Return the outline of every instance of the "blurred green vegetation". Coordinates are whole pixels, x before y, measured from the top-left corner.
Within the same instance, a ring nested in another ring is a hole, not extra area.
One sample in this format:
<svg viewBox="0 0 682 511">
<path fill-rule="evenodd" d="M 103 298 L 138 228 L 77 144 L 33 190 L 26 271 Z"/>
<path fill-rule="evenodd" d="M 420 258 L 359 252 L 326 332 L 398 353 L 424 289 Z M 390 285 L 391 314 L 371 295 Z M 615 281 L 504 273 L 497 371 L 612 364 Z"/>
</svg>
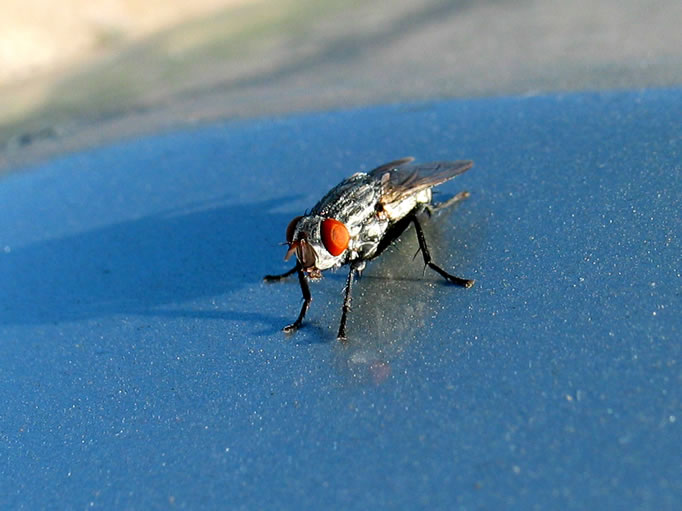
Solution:
<svg viewBox="0 0 682 511">
<path fill-rule="evenodd" d="M 331 0 L 321 2 L 313 0 L 281 0 L 274 2 L 237 5 L 198 19 L 194 19 L 151 36 L 144 40 L 126 44 L 118 34 L 107 34 L 102 41 L 102 47 L 113 47 L 97 58 L 75 68 L 4 87 L 0 99 L 0 145 L 17 141 L 21 144 L 54 134 L 77 124 L 162 106 L 180 95 L 205 92 L 214 88 L 229 87 L 230 83 L 242 77 L 268 71 L 290 55 L 290 47 L 298 45 L 308 37 L 314 19 L 333 17 L 338 10 L 358 2 Z"/>
</svg>

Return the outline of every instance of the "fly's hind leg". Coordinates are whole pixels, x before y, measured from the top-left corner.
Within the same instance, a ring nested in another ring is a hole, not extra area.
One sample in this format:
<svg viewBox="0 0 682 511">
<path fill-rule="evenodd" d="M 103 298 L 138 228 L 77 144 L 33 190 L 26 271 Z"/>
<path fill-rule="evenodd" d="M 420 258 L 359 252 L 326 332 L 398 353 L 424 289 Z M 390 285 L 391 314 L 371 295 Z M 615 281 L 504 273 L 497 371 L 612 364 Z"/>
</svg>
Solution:
<svg viewBox="0 0 682 511">
<path fill-rule="evenodd" d="M 443 202 L 430 205 L 427 205 L 425 208 L 426 213 L 430 216 L 459 202 L 469 197 L 470 193 L 467 191 L 463 191 L 458 193 L 449 199 Z"/>
<path fill-rule="evenodd" d="M 428 249 L 422 228 L 415 214 L 411 219 L 415 226 L 420 249 L 422 253 L 425 265 L 429 267 L 444 277 L 447 281 L 460 286 L 468 288 L 473 287 L 475 280 L 465 279 L 450 274 L 432 262 L 430 253 Z"/>
</svg>

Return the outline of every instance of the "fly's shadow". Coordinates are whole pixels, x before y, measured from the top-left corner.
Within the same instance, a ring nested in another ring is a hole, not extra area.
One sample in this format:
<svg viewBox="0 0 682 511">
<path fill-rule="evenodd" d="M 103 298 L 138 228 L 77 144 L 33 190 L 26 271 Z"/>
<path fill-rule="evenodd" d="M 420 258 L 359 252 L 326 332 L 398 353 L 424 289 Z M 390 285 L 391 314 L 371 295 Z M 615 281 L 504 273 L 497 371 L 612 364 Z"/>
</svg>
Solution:
<svg viewBox="0 0 682 511">
<path fill-rule="evenodd" d="M 269 241 L 281 238 L 278 227 L 286 222 L 287 215 L 268 212 L 296 198 L 289 197 L 246 204 L 205 203 L 112 224 L 85 232 L 16 248 L 0 257 L 0 271 L 3 295 L 0 299 L 0 324 L 42 324 L 99 317 L 114 314 L 135 314 L 206 317 L 261 322 L 275 330 L 283 318 L 261 314 L 255 306 L 251 312 L 177 310 L 174 306 L 198 298 L 238 291 L 246 285 L 258 282 L 257 276 L 271 266 L 273 251 L 262 249 Z"/>
</svg>

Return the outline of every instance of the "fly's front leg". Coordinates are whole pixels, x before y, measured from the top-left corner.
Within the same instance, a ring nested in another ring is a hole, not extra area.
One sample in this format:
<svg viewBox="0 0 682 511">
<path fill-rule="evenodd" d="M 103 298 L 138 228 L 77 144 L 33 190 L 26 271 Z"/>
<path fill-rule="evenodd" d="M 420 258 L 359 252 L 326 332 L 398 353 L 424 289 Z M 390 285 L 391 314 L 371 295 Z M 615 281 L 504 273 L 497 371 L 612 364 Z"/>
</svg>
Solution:
<svg viewBox="0 0 682 511">
<path fill-rule="evenodd" d="M 346 285 L 345 289 L 345 293 L 340 324 L 337 337 L 338 340 L 343 341 L 347 340 L 346 333 L 346 327 L 347 315 L 351 308 L 352 296 L 352 286 L 355 274 L 359 270 L 358 266 L 351 263 Z"/>
<path fill-rule="evenodd" d="M 284 273 L 279 275 L 265 275 L 262 279 L 266 282 L 277 282 L 282 280 L 288 277 L 296 272 L 298 268 L 298 264 L 291 269 Z"/>
<path fill-rule="evenodd" d="M 422 228 L 416 216 L 417 215 L 411 217 L 415 227 L 420 249 L 422 253 L 425 265 L 426 265 L 438 273 L 451 283 L 468 288 L 472 287 L 475 281 L 458 277 L 448 273 L 434 263 L 432 262 L 430 253 L 428 249 Z"/>
<path fill-rule="evenodd" d="M 303 302 L 301 310 L 298 317 L 295 322 L 284 327 L 283 331 L 287 333 L 291 333 L 297 330 L 301 325 L 305 315 L 311 303 L 312 299 L 307 279 L 304 272 L 298 263 L 292 272 L 297 271 L 300 285 L 303 297 Z"/>
</svg>

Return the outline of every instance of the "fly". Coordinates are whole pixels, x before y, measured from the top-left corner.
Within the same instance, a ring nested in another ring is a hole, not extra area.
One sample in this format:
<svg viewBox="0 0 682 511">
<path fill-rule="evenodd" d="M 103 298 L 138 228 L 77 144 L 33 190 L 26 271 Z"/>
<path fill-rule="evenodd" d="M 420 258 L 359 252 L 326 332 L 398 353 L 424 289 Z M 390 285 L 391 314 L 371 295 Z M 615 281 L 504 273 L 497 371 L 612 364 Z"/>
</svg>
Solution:
<svg viewBox="0 0 682 511">
<path fill-rule="evenodd" d="M 413 164 L 413 158 L 409 157 L 384 164 L 367 173 L 356 173 L 332 188 L 306 215 L 295 217 L 286 228 L 286 242 L 288 246 L 285 261 L 295 254 L 297 262 L 293 268 L 281 275 L 265 275 L 264 280 L 268 282 L 279 281 L 296 273 L 303 296 L 303 304 L 296 320 L 282 329 L 286 332 L 294 332 L 300 327 L 312 300 L 308 280 L 319 280 L 324 270 L 335 269 L 347 264 L 349 268 L 338 334 L 338 340 L 346 340 L 346 320 L 351 307 L 351 292 L 355 275 L 361 273 L 368 261 L 376 257 L 401 235 L 410 224 L 414 225 L 424 264 L 453 284 L 468 288 L 474 285 L 474 280 L 465 279 L 452 275 L 433 262 L 417 215 L 424 211 L 430 214 L 469 196 L 468 192 L 461 192 L 443 203 L 432 204 L 432 187 L 439 185 L 468 170 L 474 163 L 467 160 Z"/>
</svg>

